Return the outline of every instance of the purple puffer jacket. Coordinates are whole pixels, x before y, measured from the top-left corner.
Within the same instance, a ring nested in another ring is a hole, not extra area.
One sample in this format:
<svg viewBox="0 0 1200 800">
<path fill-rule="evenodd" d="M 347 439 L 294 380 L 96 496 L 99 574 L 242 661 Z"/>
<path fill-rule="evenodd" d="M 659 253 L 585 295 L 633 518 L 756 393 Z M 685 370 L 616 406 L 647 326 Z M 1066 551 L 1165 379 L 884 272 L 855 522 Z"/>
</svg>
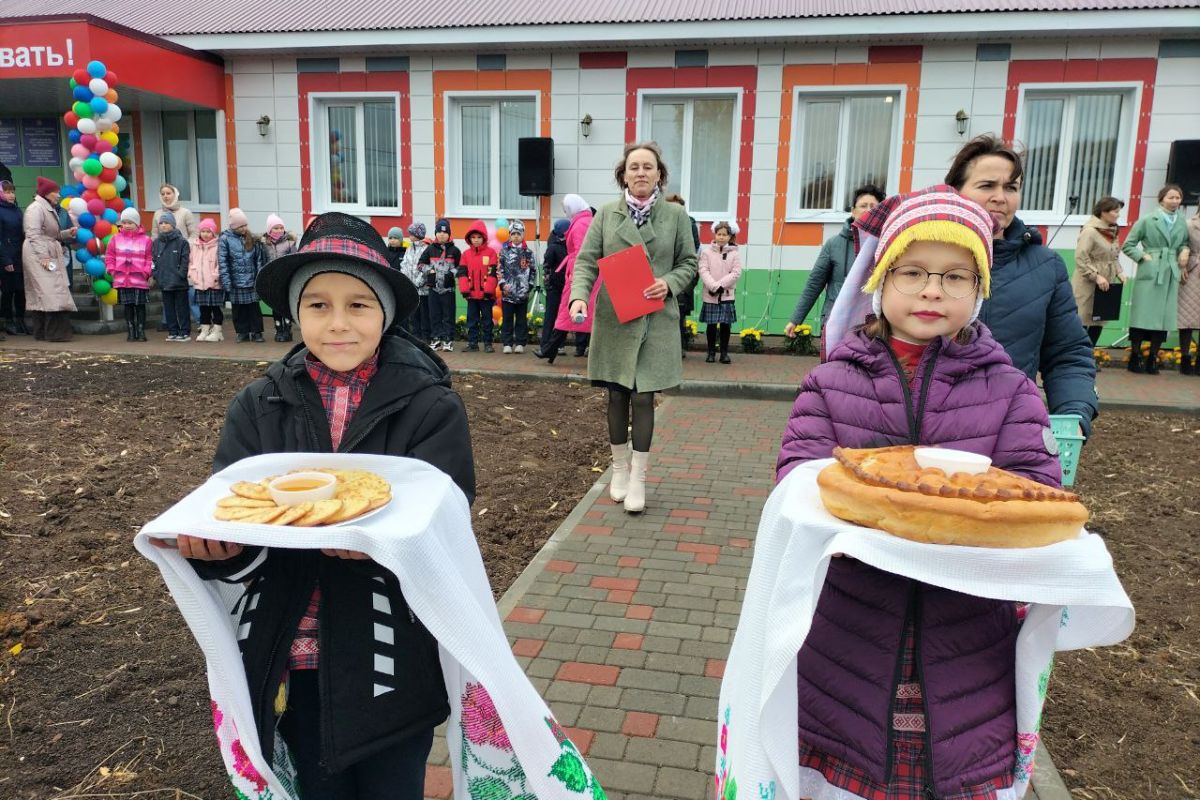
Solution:
<svg viewBox="0 0 1200 800">
<path fill-rule="evenodd" d="M 1017 625 L 1013 604 L 969 596 L 897 576 L 848 558 L 832 559 L 809 635 L 798 655 L 798 722 L 800 739 L 886 783 L 891 777 L 890 716 L 906 619 L 915 620 L 917 643 L 917 672 L 923 686 L 927 731 L 927 771 L 938 796 L 1009 773 L 1015 761 L 1015 645 Z M 943 338 L 930 343 L 917 367 L 911 392 L 895 357 L 884 342 L 859 333 L 847 339 L 805 379 L 786 429 L 778 462 L 779 479 L 798 463 L 830 456 L 834 446 L 871 447 L 910 443 L 943 445 L 987 455 L 995 465 L 1051 486 L 1060 486 L 1061 472 L 1057 457 L 1047 450 L 1049 420 L 1035 384 L 1019 371 L 983 325 L 976 323 L 966 345 Z"/>
</svg>

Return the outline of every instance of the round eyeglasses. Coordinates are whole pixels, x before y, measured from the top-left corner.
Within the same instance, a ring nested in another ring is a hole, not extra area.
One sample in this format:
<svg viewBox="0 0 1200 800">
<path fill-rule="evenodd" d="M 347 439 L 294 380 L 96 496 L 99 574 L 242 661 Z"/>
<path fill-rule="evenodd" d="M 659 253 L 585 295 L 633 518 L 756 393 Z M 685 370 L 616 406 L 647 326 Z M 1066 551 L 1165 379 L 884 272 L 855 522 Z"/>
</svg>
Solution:
<svg viewBox="0 0 1200 800">
<path fill-rule="evenodd" d="M 973 295 L 979 283 L 980 275 L 965 269 L 954 269 L 941 273 L 928 271 L 918 266 L 902 266 L 888 269 L 887 273 L 891 276 L 892 284 L 899 292 L 908 295 L 917 295 L 926 287 L 931 276 L 939 276 L 943 293 L 953 298 L 960 299 Z"/>
</svg>

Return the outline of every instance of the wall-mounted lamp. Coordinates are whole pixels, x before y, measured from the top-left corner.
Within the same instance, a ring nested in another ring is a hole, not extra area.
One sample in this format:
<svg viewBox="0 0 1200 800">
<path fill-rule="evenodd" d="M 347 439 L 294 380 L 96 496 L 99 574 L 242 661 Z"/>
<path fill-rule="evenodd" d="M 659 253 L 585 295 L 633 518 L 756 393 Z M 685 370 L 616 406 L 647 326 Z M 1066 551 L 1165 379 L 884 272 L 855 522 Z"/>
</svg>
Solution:
<svg viewBox="0 0 1200 800">
<path fill-rule="evenodd" d="M 270 116 L 264 114 L 258 119 L 256 123 L 259 134 L 264 137 L 267 136 L 271 122 Z"/>
<path fill-rule="evenodd" d="M 592 118 L 590 114 L 585 114 L 580 121 L 582 135 L 586 138 L 590 135 L 592 122 L 593 122 Z"/>
<path fill-rule="evenodd" d="M 961 109 L 955 113 L 956 130 L 959 135 L 964 135 L 967 130 L 967 125 L 969 117 L 966 111 Z"/>
</svg>

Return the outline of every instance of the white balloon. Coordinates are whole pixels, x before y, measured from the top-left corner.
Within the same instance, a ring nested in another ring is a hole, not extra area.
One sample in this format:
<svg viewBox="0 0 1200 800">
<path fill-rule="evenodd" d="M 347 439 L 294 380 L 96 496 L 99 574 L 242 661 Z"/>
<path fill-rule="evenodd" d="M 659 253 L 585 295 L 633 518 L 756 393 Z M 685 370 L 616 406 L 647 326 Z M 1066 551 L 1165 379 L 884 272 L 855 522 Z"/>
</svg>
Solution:
<svg viewBox="0 0 1200 800">
<path fill-rule="evenodd" d="M 99 97 L 103 97 L 108 92 L 109 88 L 108 84 L 101 78 L 94 78 L 89 82 L 88 86 L 93 95 Z"/>
<path fill-rule="evenodd" d="M 122 117 L 122 112 L 118 105 L 110 105 L 101 117 L 112 122 L 118 122 Z"/>
<path fill-rule="evenodd" d="M 96 121 L 91 118 L 82 118 L 77 124 L 77 129 L 82 134 L 96 134 L 98 127 Z"/>
<path fill-rule="evenodd" d="M 69 168 L 72 173 L 81 169 L 82 164 L 83 160 L 79 158 L 72 158 L 69 162 Z"/>
<path fill-rule="evenodd" d="M 69 201 L 69 208 L 70 212 L 77 216 L 81 215 L 87 211 L 87 205 L 86 201 L 76 196 Z"/>
<path fill-rule="evenodd" d="M 96 131 L 103 132 L 110 131 L 114 124 L 113 121 L 102 117 L 94 120 L 94 124 Z"/>
<path fill-rule="evenodd" d="M 112 151 L 100 154 L 99 160 L 103 167 L 108 168 L 119 168 L 120 164 L 120 158 Z"/>
</svg>

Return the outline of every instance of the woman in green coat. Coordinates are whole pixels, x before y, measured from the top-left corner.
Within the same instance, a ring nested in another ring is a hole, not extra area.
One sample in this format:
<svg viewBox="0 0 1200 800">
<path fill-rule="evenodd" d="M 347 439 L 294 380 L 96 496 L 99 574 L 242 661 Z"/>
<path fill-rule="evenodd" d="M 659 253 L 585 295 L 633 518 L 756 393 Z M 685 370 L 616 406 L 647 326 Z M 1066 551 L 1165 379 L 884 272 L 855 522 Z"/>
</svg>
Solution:
<svg viewBox="0 0 1200 800">
<path fill-rule="evenodd" d="M 1159 208 L 1151 215 L 1143 217 L 1136 222 L 1123 245 L 1123 252 L 1138 264 L 1133 282 L 1132 303 L 1129 321 L 1130 327 L 1131 353 L 1128 368 L 1132 372 L 1158 374 L 1157 355 L 1168 331 L 1174 329 L 1177 323 L 1177 301 L 1181 275 L 1190 255 L 1186 222 L 1178 211 L 1182 201 L 1182 189 L 1170 183 L 1158 192 Z M 1149 340 L 1149 352 L 1144 368 L 1141 362 L 1141 343 Z"/>
<path fill-rule="evenodd" d="M 642 512 L 645 504 L 645 477 L 654 426 L 654 392 L 680 385 L 682 377 L 678 303 L 666 302 L 661 310 L 623 324 L 618 321 L 606 288 L 601 285 L 593 309 L 588 309 L 588 299 L 599 274 L 598 260 L 636 245 L 645 248 L 655 279 L 644 291 L 645 298 L 662 300 L 684 293 L 698 273 L 690 219 L 682 207 L 661 199 L 669 174 L 656 142 L 627 144 L 613 175 L 624 196 L 604 206 L 595 216 L 576 261 L 570 293 L 572 317 L 593 316 L 588 375 L 594 384 L 608 389 L 608 429 L 614 464 L 609 496 L 615 501 L 623 501 L 626 512 Z M 632 454 L 627 445 L 632 421 Z"/>
</svg>

